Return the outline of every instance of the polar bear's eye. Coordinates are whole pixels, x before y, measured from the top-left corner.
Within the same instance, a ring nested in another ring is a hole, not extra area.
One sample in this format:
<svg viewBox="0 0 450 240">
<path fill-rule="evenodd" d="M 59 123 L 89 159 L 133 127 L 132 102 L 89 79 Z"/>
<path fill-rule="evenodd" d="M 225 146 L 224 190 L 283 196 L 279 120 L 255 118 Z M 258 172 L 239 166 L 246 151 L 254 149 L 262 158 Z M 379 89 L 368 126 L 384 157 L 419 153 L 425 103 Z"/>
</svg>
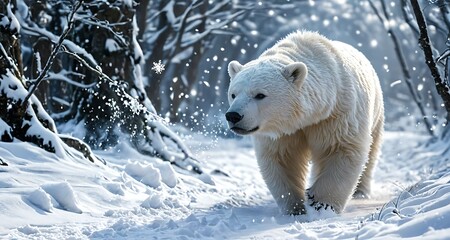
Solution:
<svg viewBox="0 0 450 240">
<path fill-rule="evenodd" d="M 236 95 L 235 97 L 235 94 L 231 94 L 231 98 L 234 99 L 235 99 Z"/>
<path fill-rule="evenodd" d="M 260 93 L 256 95 L 255 98 L 256 99 L 262 99 L 266 97 L 264 94 Z"/>
</svg>

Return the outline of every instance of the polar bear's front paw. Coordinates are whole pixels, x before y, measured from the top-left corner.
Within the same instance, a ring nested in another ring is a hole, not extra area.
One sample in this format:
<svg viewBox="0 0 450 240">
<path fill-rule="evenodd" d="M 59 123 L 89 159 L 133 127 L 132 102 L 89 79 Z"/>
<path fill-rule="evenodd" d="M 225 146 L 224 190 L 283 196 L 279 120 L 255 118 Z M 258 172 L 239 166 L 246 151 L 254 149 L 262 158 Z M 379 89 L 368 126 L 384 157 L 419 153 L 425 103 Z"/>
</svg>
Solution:
<svg viewBox="0 0 450 240">
<path fill-rule="evenodd" d="M 323 209 L 327 210 L 330 209 L 334 212 L 335 212 L 334 207 L 326 203 L 324 203 L 317 201 L 314 199 L 314 195 L 310 195 L 308 192 L 307 197 L 308 195 L 308 201 L 310 206 L 315 208 L 316 211 Z"/>
<path fill-rule="evenodd" d="M 304 207 L 300 208 L 295 208 L 287 211 L 287 214 L 290 215 L 302 215 L 306 214 L 306 211 Z"/>
<path fill-rule="evenodd" d="M 301 203 L 294 203 L 289 205 L 285 208 L 284 213 L 288 215 L 301 215 L 306 214 L 306 210 L 304 205 L 302 201 Z"/>
</svg>

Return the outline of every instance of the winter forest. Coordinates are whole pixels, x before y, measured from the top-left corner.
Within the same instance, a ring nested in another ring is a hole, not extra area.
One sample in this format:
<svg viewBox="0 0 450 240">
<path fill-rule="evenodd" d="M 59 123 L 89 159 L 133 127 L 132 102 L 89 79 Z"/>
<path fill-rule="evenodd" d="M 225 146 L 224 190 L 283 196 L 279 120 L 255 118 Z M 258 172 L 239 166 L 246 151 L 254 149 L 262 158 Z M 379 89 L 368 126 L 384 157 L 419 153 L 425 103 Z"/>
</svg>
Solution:
<svg viewBox="0 0 450 240">
<path fill-rule="evenodd" d="M 422 236 L 431 239 L 448 239 L 450 235 L 450 78 L 450 2 L 446 0 L 271 0 L 37 0 L 0 0 L 0 238 L 9 239 L 333 239 L 396 239 Z M 339 214 L 329 211 L 309 211 L 304 215 L 285 215 L 280 212 L 259 171 L 251 137 L 238 135 L 229 130 L 225 114 L 229 106 L 227 91 L 231 80 L 227 71 L 229 61 L 236 60 L 243 64 L 254 59 L 287 35 L 298 30 L 316 31 L 329 38 L 350 44 L 366 56 L 377 72 L 382 87 L 385 112 L 385 130 L 380 159 L 375 169 L 371 198 L 350 200 L 344 212 Z"/>
</svg>

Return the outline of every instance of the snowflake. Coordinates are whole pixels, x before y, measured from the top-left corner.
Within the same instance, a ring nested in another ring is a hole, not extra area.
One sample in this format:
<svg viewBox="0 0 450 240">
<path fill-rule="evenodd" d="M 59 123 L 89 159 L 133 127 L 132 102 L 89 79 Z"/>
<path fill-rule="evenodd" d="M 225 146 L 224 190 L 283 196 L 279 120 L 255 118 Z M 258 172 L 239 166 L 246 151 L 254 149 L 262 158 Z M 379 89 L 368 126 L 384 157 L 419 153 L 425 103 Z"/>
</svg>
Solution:
<svg viewBox="0 0 450 240">
<path fill-rule="evenodd" d="M 154 62 L 153 63 L 153 67 L 150 69 L 153 70 L 158 74 L 161 74 L 165 69 L 165 65 L 161 63 L 161 60 L 159 60 L 158 63 Z"/>
</svg>

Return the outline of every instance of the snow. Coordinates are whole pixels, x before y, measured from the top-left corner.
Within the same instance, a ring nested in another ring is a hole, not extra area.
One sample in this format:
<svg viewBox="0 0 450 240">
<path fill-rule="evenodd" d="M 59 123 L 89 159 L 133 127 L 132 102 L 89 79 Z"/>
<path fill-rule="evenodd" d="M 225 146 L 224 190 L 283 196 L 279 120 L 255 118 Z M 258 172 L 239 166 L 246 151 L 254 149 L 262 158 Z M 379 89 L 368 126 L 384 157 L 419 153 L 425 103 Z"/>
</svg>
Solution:
<svg viewBox="0 0 450 240">
<path fill-rule="evenodd" d="M 317 212 L 309 207 L 307 216 L 282 216 L 259 174 L 250 139 L 212 139 L 199 135 L 186 135 L 181 138 L 201 161 L 207 174 L 201 177 L 191 175 L 159 159 L 141 155 L 125 143 L 120 143 L 117 147 L 95 153 L 107 160 L 107 165 L 91 163 L 80 156 L 59 157 L 27 143 L 18 142 L 8 143 L 0 142 L 0 156 L 10 166 L 0 168 L 0 219 L 8 219 L 0 223 L 0 238 L 29 239 L 86 239 L 90 238 L 117 239 L 167 238 L 172 239 L 237 239 L 326 239 L 375 239 L 419 237 L 430 239 L 445 239 L 450 233 L 450 165 L 448 161 L 449 153 L 443 152 L 447 145 L 440 141 L 429 142 L 428 137 L 408 132 L 387 132 L 381 159 L 377 167 L 372 200 L 351 200 L 344 213 L 337 215 L 330 211 Z M 211 182 L 200 179 L 206 176 Z"/>
<path fill-rule="evenodd" d="M 153 195 L 144 200 L 144 201 L 141 205 L 142 207 L 149 208 L 161 208 L 163 205 L 163 203 L 160 195 Z"/>
<path fill-rule="evenodd" d="M 77 199 L 73 191 L 73 189 L 71 185 L 67 182 L 62 182 L 60 183 L 51 183 L 42 185 L 41 188 L 53 198 L 51 199 L 55 202 L 51 204 L 53 204 L 64 210 L 65 210 L 76 213 L 82 213 L 82 211 L 78 206 Z"/>
<path fill-rule="evenodd" d="M 1 119 L 0 120 L 0 134 L 1 134 L 0 136 L 3 136 L 4 134 L 8 135 L 12 138 L 10 135 L 10 134 L 12 130 L 10 126 Z"/>
<path fill-rule="evenodd" d="M 9 25 L 10 23 L 9 19 L 7 18 L 9 17 L 3 16 L 0 21 L 0 26 L 4 27 Z"/>
<path fill-rule="evenodd" d="M 20 84 L 20 80 L 12 73 L 11 73 L 10 69 L 6 69 L 6 75 L 2 77 L 2 81 L 0 83 L 0 92 L 1 92 L 10 97 L 15 101 L 23 100 L 28 93 L 23 87 L 18 87 L 17 83 L 18 84 Z"/>
<path fill-rule="evenodd" d="M 20 32 L 20 26 L 19 22 L 16 17 L 14 13 L 12 12 L 11 8 L 11 4 L 7 4 L 7 8 L 8 18 L 9 18 L 11 22 L 10 21 L 9 29 L 14 32 Z M 3 23 L 3 19 L 2 21 L 2 25 L 4 25 Z"/>
<path fill-rule="evenodd" d="M 53 210 L 53 206 L 51 196 L 40 187 L 39 188 L 32 192 L 30 194 L 28 198 L 29 201 L 37 207 L 42 210 L 48 212 L 52 212 Z"/>
<path fill-rule="evenodd" d="M 137 180 L 143 183 L 148 186 L 155 188 L 161 186 L 161 174 L 159 170 L 153 167 L 153 164 L 144 165 L 138 162 L 134 162 L 136 163 L 128 163 L 125 168 L 125 172 Z"/>
<path fill-rule="evenodd" d="M 24 120 L 24 124 L 29 124 L 30 126 L 27 131 L 25 135 L 32 137 L 32 136 L 36 136 L 43 140 L 43 144 L 50 146 L 54 148 L 56 154 L 60 157 L 64 157 L 66 156 L 66 152 L 65 152 L 61 142 L 56 134 L 48 129 L 42 126 L 37 118 L 38 117 L 33 117 L 29 120 Z M 33 109 L 29 108 L 26 110 L 33 113 L 29 114 L 32 116 L 36 114 L 35 113 Z M 53 122 L 49 125 L 54 126 Z"/>
<path fill-rule="evenodd" d="M 105 45 L 105 49 L 109 52 L 111 52 L 109 53 L 115 52 L 120 50 L 120 46 L 118 44 L 114 39 L 109 38 L 107 39 L 106 40 Z"/>
</svg>

